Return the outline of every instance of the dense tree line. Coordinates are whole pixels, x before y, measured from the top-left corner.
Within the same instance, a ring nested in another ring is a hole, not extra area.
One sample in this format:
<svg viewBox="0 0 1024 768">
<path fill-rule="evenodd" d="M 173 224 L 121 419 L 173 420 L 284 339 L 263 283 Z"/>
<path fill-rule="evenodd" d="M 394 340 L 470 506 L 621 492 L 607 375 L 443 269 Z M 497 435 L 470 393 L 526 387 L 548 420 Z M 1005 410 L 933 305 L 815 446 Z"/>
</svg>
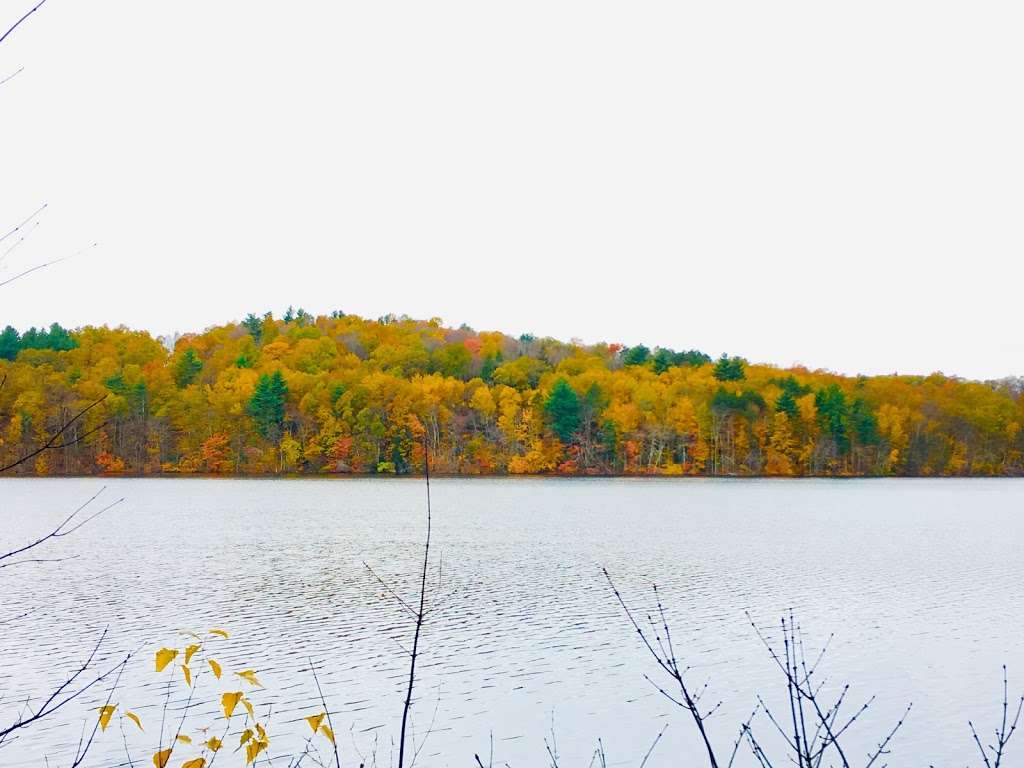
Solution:
<svg viewBox="0 0 1024 768">
<path fill-rule="evenodd" d="M 0 337 L 0 457 L 8 462 L 26 453 L 90 402 L 107 398 L 68 432 L 68 440 L 104 424 L 84 442 L 44 454 L 20 468 L 26 473 L 411 473 L 422 469 L 424 441 L 438 472 L 477 474 L 510 473 L 720 475 L 1024 475 L 1024 400 L 1019 379 L 980 384 L 942 375 L 850 377 L 799 368 L 784 370 L 725 356 L 716 361 L 701 352 L 604 344 L 586 346 L 526 335 L 515 337 L 393 316 L 370 320 L 338 312 L 323 317 L 290 308 L 282 319 L 266 314 L 180 338 L 171 352 L 147 333 L 118 328 L 4 330 Z"/>
</svg>

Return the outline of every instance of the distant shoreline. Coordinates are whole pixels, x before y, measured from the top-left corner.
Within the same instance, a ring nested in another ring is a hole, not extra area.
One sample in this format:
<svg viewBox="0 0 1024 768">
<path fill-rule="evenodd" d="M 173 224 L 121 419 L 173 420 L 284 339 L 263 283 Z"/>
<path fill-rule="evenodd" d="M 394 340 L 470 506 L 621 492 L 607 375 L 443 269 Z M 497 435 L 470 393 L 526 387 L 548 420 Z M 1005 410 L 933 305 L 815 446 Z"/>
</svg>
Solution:
<svg viewBox="0 0 1024 768">
<path fill-rule="evenodd" d="M 480 474 L 430 473 L 430 480 L 566 480 L 706 481 L 711 480 L 738 481 L 758 480 L 787 481 L 823 480 L 838 481 L 892 480 L 1024 480 L 1024 475 L 845 475 L 686 475 L 644 474 Z M 360 480 L 402 481 L 425 480 L 425 474 L 343 473 L 265 473 L 261 474 L 167 473 L 120 473 L 116 474 L 59 474 L 41 475 L 27 474 L 2 476 L 0 481 L 17 480 L 89 479 L 108 480 L 126 479 L 239 480 L 310 480 L 333 481 Z"/>
</svg>

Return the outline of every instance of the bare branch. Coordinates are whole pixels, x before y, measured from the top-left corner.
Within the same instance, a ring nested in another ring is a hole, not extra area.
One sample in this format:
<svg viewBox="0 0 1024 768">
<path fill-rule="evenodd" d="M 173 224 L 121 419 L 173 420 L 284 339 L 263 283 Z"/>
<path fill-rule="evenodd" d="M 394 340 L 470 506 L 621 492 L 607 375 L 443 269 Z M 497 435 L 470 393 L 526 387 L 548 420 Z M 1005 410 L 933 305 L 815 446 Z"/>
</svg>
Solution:
<svg viewBox="0 0 1024 768">
<path fill-rule="evenodd" d="M 22 66 L 12 73 L 0 81 L 0 85 L 4 84 L 11 80 L 19 74 L 26 69 Z"/>
<path fill-rule="evenodd" d="M 0 282 L 0 287 L 5 286 L 19 279 L 44 268 L 63 262 L 75 257 L 93 248 L 97 247 L 98 243 L 94 243 L 73 254 L 42 263 L 28 269 L 6 280 Z"/>
<path fill-rule="evenodd" d="M 88 405 L 67 422 L 58 430 L 52 434 L 43 445 L 13 462 L 0 468 L 0 473 L 6 472 L 28 461 L 42 453 L 49 450 L 58 450 L 78 444 L 107 425 L 106 421 L 70 441 L 64 440 L 57 442 L 75 423 L 95 407 L 107 399 L 108 395 L 103 395 L 102 397 Z"/>
<path fill-rule="evenodd" d="M 48 203 L 44 203 L 27 217 L 21 221 L 10 230 L 1 236 L 0 237 L 0 243 L 20 231 L 22 227 L 31 222 L 38 216 L 48 207 Z"/>
<path fill-rule="evenodd" d="M 42 6 L 47 0 L 41 0 L 13 24 L 0 38 L 0 44 L 19 26 Z"/>
<path fill-rule="evenodd" d="M 416 663 L 419 653 L 419 644 L 425 613 L 426 590 L 429 562 L 432 517 L 430 491 L 429 451 L 425 435 L 424 437 L 424 451 L 425 473 L 427 504 L 427 524 L 420 589 L 419 610 L 415 613 L 416 621 L 410 662 L 408 682 L 401 723 L 398 764 L 398 768 L 404 768 L 406 741 L 406 735 L 414 688 Z"/>
<path fill-rule="evenodd" d="M 32 542 L 4 554 L 0 555 L 0 561 L 15 557 L 50 540 L 65 537 L 75 532 L 94 519 L 123 501 L 122 497 L 85 518 L 72 523 L 78 515 L 96 500 L 104 492 L 105 486 L 62 521 L 56 528 Z"/>
<path fill-rule="evenodd" d="M 115 666 L 74 690 L 75 681 L 90 668 L 107 634 L 105 629 L 90 654 L 77 670 L 53 691 L 43 703 L 28 714 L 20 716 L 13 724 L 0 728 L 0 746 L 3 746 L 4 741 L 14 733 L 56 712 L 80 696 L 114 672 L 123 668 L 132 655 L 130 654 Z"/>
</svg>

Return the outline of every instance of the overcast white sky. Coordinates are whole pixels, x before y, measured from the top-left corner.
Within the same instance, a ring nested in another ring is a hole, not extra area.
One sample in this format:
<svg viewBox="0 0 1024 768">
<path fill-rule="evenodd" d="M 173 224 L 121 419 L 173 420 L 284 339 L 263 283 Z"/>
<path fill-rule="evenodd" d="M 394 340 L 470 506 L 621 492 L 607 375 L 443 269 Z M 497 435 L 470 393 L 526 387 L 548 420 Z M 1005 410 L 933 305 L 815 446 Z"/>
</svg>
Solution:
<svg viewBox="0 0 1024 768">
<path fill-rule="evenodd" d="M 0 230 L 48 202 L 39 227 L 2 263 L 0 278 L 99 241 L 90 252 L 0 289 L 0 324 L 125 324 L 161 333 L 192 330 L 292 304 L 318 313 L 338 309 L 374 317 L 392 311 L 485 329 L 736 353 L 760 361 L 869 373 L 942 371 L 978 378 L 1024 373 L 1020 300 L 1024 274 L 1024 5 L 1018 2 L 603 2 L 599 0 L 259 3 L 227 1 L 50 0 L 0 47 L 0 80 L 24 65 L 24 71 L 0 87 Z M 14 21 L 34 0 L 0 0 L 0 21 Z"/>
</svg>

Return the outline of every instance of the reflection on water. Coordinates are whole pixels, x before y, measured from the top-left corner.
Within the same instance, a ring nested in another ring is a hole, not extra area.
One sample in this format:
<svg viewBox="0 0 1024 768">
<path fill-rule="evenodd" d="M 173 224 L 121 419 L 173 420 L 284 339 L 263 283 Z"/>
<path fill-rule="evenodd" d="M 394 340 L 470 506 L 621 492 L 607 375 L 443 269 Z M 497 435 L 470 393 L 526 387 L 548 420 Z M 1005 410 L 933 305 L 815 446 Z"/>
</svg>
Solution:
<svg viewBox="0 0 1024 768">
<path fill-rule="evenodd" d="M 972 758 L 967 719 L 993 723 L 998 712 L 1001 663 L 1024 689 L 1022 481 L 453 480 L 434 481 L 435 541 L 443 562 L 432 575 L 436 603 L 425 631 L 414 728 L 421 768 L 472 764 L 474 751 L 486 758 L 493 735 L 495 762 L 520 768 L 545 764 L 544 738 L 554 731 L 562 766 L 586 766 L 599 736 L 612 765 L 636 766 L 664 723 L 672 723 L 647 766 L 678 765 L 682 755 L 701 755 L 691 727 L 642 677 L 653 670 L 598 570 L 606 565 L 629 600 L 648 606 L 650 583 L 658 582 L 692 679 L 710 681 L 709 699 L 724 702 L 710 727 L 724 746 L 760 691 L 777 701 L 778 676 L 744 616 L 745 609 L 767 627 L 793 607 L 810 635 L 823 640 L 834 631 L 829 660 L 833 683 L 853 683 L 852 696 L 879 695 L 851 744 L 865 754 L 913 699 L 914 713 L 894 744 L 894 758 L 959 765 Z M 56 547 L 76 560 L 0 571 L 0 619 L 36 606 L 31 616 L 0 628 L 0 711 L 5 721 L 27 694 L 44 692 L 86 654 L 104 627 L 110 627 L 109 655 L 141 647 L 145 654 L 126 674 L 115 700 L 157 723 L 163 692 L 151 669 L 153 648 L 180 643 L 177 630 L 224 626 L 234 634 L 220 660 L 230 669 L 255 666 L 266 688 L 256 699 L 272 706 L 272 759 L 302 748 L 306 716 L 318 708 L 309 660 L 317 664 L 346 762 L 376 750 L 379 765 L 390 765 L 401 710 L 410 624 L 401 607 L 386 595 L 362 564 L 365 559 L 401 593 L 413 596 L 424 523 L 423 484 L 414 480 L 124 480 L 107 481 L 106 495 L 127 501 Z M 0 481 L 0 545 L 30 539 L 94 492 L 101 480 Z M 102 701 L 98 691 L 0 752 L 4 766 L 59 764 L 78 742 L 82 718 Z M 106 732 L 93 750 L 89 765 L 119 765 L 125 761 L 120 733 Z M 205 725 L 218 714 L 204 703 L 190 716 Z"/>
</svg>

